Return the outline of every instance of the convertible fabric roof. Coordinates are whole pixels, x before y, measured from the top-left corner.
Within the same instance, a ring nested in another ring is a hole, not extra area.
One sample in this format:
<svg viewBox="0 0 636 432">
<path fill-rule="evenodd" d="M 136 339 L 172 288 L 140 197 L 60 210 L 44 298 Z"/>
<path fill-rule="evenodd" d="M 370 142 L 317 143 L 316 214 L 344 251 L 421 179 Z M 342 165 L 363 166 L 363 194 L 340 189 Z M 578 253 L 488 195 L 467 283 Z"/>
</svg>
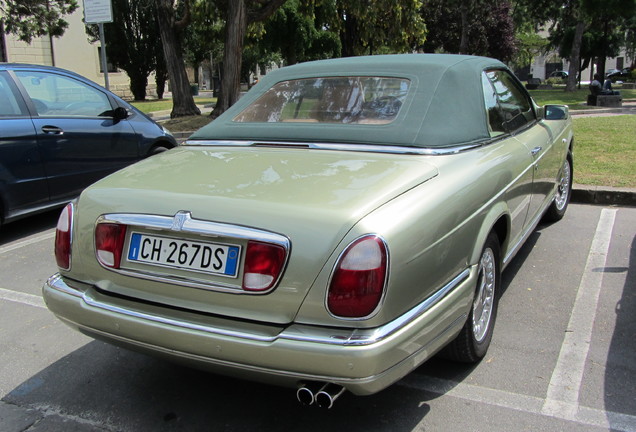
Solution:
<svg viewBox="0 0 636 432">
<path fill-rule="evenodd" d="M 193 134 L 190 139 L 197 140 L 231 140 L 350 143 L 426 147 L 443 147 L 473 142 L 490 138 L 484 104 L 481 77 L 481 72 L 486 69 L 508 69 L 502 62 L 491 58 L 445 54 L 400 54 L 332 59 L 298 64 L 273 71 L 266 76 L 233 106 L 217 119 Z M 397 117 L 393 122 L 383 125 L 306 123 L 256 123 L 234 122 L 235 117 L 276 83 L 283 81 L 322 76 L 377 76 L 407 78 L 411 81 L 409 92 Z"/>
</svg>

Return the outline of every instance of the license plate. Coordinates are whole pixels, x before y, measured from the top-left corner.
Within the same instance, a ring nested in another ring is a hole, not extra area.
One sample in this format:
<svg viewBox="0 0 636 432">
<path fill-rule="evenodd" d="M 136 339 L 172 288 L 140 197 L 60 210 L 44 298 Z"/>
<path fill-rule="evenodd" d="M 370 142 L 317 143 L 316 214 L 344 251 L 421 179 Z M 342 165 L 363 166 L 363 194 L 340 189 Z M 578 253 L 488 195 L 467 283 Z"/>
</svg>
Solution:
<svg viewBox="0 0 636 432">
<path fill-rule="evenodd" d="M 200 272 L 236 277 L 240 256 L 240 250 L 239 246 L 187 240 L 137 233 L 132 232 L 128 254 L 128 261 L 137 262 L 166 267 L 185 269 Z"/>
</svg>

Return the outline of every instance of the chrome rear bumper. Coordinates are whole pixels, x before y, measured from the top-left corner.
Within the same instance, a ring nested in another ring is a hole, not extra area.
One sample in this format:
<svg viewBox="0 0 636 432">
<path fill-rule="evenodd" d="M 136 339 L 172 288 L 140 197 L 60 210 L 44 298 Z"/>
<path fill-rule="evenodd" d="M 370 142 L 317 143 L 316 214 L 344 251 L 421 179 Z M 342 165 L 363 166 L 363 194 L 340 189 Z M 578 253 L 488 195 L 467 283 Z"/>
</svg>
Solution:
<svg viewBox="0 0 636 432">
<path fill-rule="evenodd" d="M 380 327 L 371 329 L 342 329 L 296 324 L 278 327 L 240 322 L 157 306 L 139 305 L 132 301 L 104 295 L 88 285 L 55 274 L 43 286 L 43 294 L 48 308 L 67 324 L 90 336 L 140 351 L 156 354 L 219 373 L 283 385 L 296 386 L 299 381 L 321 381 L 338 383 L 353 393 L 361 395 L 375 393 L 396 381 L 411 371 L 451 340 L 463 325 L 470 305 L 475 279 L 475 269 L 467 269 L 428 299 L 398 318 Z"/>
</svg>

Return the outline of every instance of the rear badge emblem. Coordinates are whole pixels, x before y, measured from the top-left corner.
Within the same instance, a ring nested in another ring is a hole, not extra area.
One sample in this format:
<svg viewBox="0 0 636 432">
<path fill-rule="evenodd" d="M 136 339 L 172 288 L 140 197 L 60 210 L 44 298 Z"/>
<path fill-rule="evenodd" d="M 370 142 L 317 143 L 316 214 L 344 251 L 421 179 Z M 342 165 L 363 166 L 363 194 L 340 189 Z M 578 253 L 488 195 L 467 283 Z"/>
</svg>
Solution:
<svg viewBox="0 0 636 432">
<path fill-rule="evenodd" d="M 192 219 L 191 217 L 191 213 L 188 211 L 180 211 L 175 214 L 171 228 L 171 230 L 176 231 L 182 231 L 184 225 L 188 220 Z"/>
</svg>

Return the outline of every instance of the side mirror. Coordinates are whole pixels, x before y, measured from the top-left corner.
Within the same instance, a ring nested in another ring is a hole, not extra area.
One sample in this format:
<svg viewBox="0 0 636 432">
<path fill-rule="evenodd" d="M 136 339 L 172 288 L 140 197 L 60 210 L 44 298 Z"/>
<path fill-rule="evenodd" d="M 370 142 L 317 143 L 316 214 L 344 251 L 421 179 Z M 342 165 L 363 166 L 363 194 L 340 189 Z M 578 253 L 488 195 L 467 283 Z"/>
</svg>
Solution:
<svg viewBox="0 0 636 432">
<path fill-rule="evenodd" d="M 126 119 L 128 116 L 128 112 L 125 108 L 121 107 L 117 107 L 112 111 L 112 115 L 114 119 L 118 121 Z"/>
<path fill-rule="evenodd" d="M 569 111 L 568 106 L 564 105 L 546 105 L 544 108 L 544 116 L 543 116 L 545 120 L 566 120 L 569 116 Z"/>
</svg>

